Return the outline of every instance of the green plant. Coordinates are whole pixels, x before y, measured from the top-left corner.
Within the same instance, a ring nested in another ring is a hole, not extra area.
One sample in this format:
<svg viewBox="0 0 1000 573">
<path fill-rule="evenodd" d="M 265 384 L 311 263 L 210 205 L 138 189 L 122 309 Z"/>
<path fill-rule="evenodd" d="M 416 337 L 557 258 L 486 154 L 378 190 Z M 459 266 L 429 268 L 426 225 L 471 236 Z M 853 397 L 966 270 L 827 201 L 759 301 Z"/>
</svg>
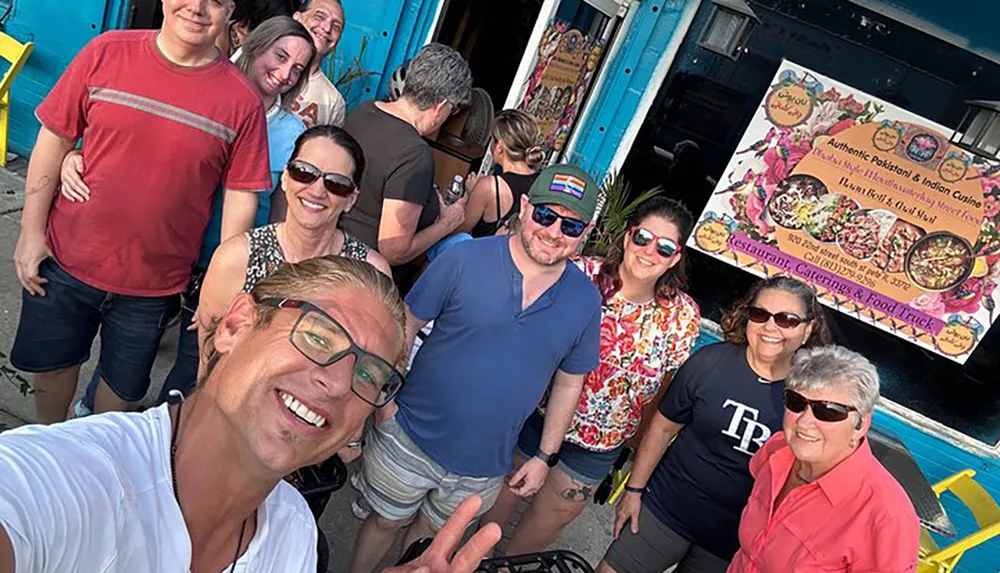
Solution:
<svg viewBox="0 0 1000 573">
<path fill-rule="evenodd" d="M 599 204 L 601 210 L 599 218 L 594 229 L 589 237 L 587 246 L 584 250 L 586 254 L 594 256 L 605 256 L 611 244 L 618 240 L 624 235 L 629 218 L 640 204 L 664 192 L 663 188 L 658 186 L 643 192 L 630 200 L 632 193 L 632 187 L 620 173 L 614 173 L 605 179 L 601 186 L 601 196 L 604 204 Z"/>
<path fill-rule="evenodd" d="M 354 82 L 364 79 L 377 74 L 377 72 L 365 69 L 362 62 L 369 41 L 367 37 L 361 38 L 360 48 L 356 55 L 346 66 L 346 68 L 341 73 L 339 69 L 331 69 L 330 77 L 334 78 L 334 84 L 347 101 L 349 109 L 357 102 L 353 102 L 354 96 L 350 97 Z"/>
</svg>

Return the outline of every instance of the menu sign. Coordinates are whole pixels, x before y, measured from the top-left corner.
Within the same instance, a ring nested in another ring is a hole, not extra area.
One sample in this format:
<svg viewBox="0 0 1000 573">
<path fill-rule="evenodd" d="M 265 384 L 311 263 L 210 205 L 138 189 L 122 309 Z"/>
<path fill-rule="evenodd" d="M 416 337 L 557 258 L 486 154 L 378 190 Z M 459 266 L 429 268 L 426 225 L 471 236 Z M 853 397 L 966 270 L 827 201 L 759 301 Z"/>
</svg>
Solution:
<svg viewBox="0 0 1000 573">
<path fill-rule="evenodd" d="M 1000 279 L 1000 167 L 948 144 L 952 131 L 790 62 L 783 62 L 769 91 L 741 141 L 690 240 L 691 246 L 760 276 L 791 275 L 815 286 L 824 304 L 964 364 L 994 319 Z"/>
<path fill-rule="evenodd" d="M 570 22 L 554 20 L 547 28 L 540 43 L 536 65 L 519 108 L 533 116 L 538 123 L 550 151 L 561 151 L 565 145 L 582 100 L 593 78 L 603 50 L 603 43 L 598 39 L 587 36 L 581 30 L 571 28 Z"/>
</svg>

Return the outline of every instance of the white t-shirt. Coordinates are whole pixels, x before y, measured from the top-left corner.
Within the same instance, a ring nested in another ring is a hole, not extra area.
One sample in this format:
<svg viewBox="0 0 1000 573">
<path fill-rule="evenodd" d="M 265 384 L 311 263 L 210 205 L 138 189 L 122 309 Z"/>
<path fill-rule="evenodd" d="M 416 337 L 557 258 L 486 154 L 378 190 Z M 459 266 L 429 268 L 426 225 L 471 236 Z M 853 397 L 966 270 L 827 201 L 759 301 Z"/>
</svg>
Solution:
<svg viewBox="0 0 1000 573">
<path fill-rule="evenodd" d="M 321 69 L 317 69 L 308 79 L 305 86 L 291 106 L 291 111 L 309 128 L 319 125 L 333 125 L 339 127 L 343 127 L 346 110 L 346 104 L 343 97 L 334 85 Z"/>
<path fill-rule="evenodd" d="M 53 426 L 27 426 L 0 434 L 0 524 L 13 542 L 16 573 L 173 573 L 190 571 L 191 543 L 180 509 L 174 498 L 169 456 L 171 425 L 166 405 L 138 414 L 105 413 Z M 257 530 L 247 550 L 237 563 L 236 573 L 296 572 L 315 573 L 317 565 L 317 534 L 315 521 L 303 497 L 293 487 L 282 480 L 257 511 Z"/>
</svg>

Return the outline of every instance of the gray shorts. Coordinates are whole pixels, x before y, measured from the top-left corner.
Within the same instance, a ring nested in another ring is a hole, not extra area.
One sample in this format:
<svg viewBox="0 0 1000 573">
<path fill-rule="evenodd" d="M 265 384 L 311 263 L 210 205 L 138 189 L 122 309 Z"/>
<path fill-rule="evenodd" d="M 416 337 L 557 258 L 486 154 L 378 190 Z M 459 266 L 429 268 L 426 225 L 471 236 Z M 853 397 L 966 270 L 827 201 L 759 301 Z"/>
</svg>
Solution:
<svg viewBox="0 0 1000 573">
<path fill-rule="evenodd" d="M 618 537 L 605 553 L 604 559 L 616 573 L 639 573 L 662 572 L 677 564 L 673 573 L 726 573 L 729 563 L 691 542 L 661 522 L 643 504 L 639 516 L 639 534 L 633 534 L 627 522 Z"/>
<path fill-rule="evenodd" d="M 480 515 L 492 506 L 503 483 L 504 476 L 490 477 L 465 477 L 448 471 L 430 458 L 406 435 L 393 417 L 370 428 L 362 459 L 363 463 L 358 488 L 373 510 L 386 519 L 398 522 L 413 517 L 420 509 L 435 527 L 440 528 L 469 495 L 478 494 L 483 500 Z"/>
</svg>

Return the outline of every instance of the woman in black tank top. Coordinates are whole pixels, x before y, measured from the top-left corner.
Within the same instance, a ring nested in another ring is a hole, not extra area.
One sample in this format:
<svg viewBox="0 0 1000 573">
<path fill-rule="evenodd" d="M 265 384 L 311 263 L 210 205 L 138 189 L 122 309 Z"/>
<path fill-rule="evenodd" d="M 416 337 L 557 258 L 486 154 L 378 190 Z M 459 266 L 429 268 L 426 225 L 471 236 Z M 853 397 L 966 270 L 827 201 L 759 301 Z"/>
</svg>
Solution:
<svg viewBox="0 0 1000 573">
<path fill-rule="evenodd" d="M 533 117 L 523 111 L 510 109 L 499 112 L 494 119 L 491 150 L 494 162 L 502 168 L 503 175 L 497 176 L 469 176 L 470 196 L 466 208 L 465 222 L 458 231 L 469 233 L 474 237 L 492 236 L 518 213 L 522 196 L 526 194 L 537 175 L 535 168 L 544 158 L 545 153 L 541 145 L 543 140 L 539 126 Z"/>
</svg>

